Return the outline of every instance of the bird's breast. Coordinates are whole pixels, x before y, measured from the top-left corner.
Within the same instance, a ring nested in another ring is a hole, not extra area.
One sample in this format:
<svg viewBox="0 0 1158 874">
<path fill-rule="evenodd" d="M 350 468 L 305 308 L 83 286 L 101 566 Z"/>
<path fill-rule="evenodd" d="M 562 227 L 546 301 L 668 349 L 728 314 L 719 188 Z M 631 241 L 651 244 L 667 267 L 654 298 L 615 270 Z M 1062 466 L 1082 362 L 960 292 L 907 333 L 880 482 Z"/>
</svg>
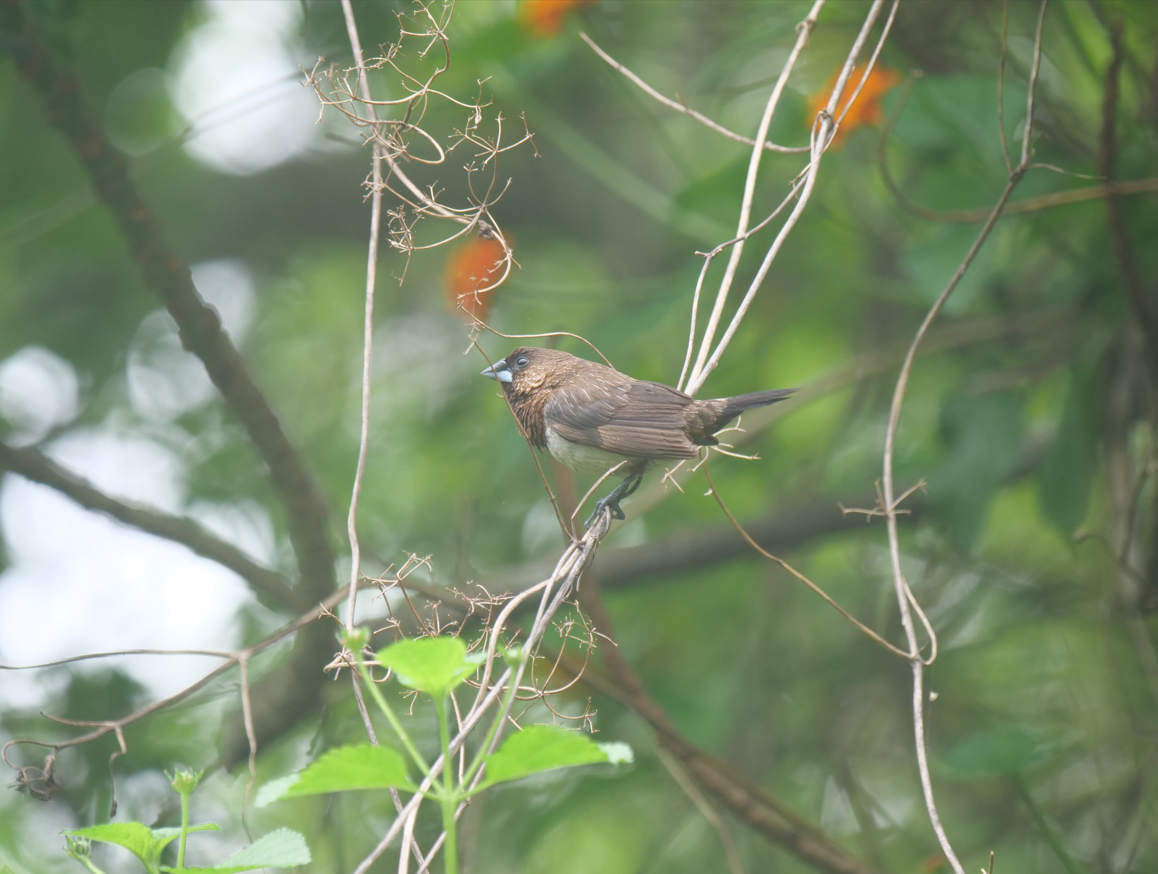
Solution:
<svg viewBox="0 0 1158 874">
<path fill-rule="evenodd" d="M 546 446 L 550 454 L 563 465 L 573 470 L 587 473 L 602 474 L 615 465 L 625 461 L 638 463 L 641 459 L 633 459 L 620 454 L 570 441 L 564 438 L 548 425 L 545 430 Z M 624 469 L 622 474 L 628 473 Z"/>
</svg>

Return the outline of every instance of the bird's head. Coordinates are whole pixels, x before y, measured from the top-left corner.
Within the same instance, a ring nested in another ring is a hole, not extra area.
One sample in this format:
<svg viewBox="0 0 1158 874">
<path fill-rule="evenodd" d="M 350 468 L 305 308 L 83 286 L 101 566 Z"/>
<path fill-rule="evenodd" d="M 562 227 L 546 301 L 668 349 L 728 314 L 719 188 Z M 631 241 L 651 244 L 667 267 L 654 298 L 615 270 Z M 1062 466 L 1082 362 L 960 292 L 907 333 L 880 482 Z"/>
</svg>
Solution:
<svg viewBox="0 0 1158 874">
<path fill-rule="evenodd" d="M 505 391 L 520 394 L 554 389 L 568 377 L 574 368 L 575 357 L 563 351 L 534 347 L 520 347 L 482 371 L 481 375 L 498 381 Z"/>
</svg>

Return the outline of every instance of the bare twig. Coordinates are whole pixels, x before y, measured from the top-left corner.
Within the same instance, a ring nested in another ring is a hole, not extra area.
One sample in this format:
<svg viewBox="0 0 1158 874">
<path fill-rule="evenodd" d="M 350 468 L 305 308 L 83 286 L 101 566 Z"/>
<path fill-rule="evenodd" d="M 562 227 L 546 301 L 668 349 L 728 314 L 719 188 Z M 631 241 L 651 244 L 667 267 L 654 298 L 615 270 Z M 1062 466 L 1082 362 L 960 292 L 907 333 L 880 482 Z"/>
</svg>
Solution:
<svg viewBox="0 0 1158 874">
<path fill-rule="evenodd" d="M 382 146 L 373 143 L 370 237 L 368 247 L 364 313 L 361 413 L 359 450 L 347 522 L 347 531 L 351 547 L 351 577 L 345 624 L 348 631 L 353 631 L 354 625 L 356 594 L 360 569 L 360 546 L 357 533 L 357 512 L 369 445 L 369 423 L 372 371 L 373 319 L 379 237 L 382 203 L 381 174 Z M 359 85 L 371 122 L 377 122 L 375 106 L 371 103 L 372 96 L 365 69 L 359 35 L 350 0 L 342 0 L 342 9 L 358 73 Z M 358 682 L 355 674 L 354 683 Z"/>
<path fill-rule="evenodd" d="M 195 651 L 173 651 L 161 653 L 150 650 L 132 650 L 121 653 L 91 654 L 48 664 L 60 664 L 91 658 L 127 654 L 180 654 L 189 653 L 213 656 L 223 659 L 222 663 L 193 683 L 174 694 L 146 705 L 126 716 L 116 720 L 86 722 L 85 725 L 94 726 L 94 730 L 79 737 L 54 743 L 29 739 L 15 739 L 5 744 L 0 755 L 5 763 L 16 770 L 21 770 L 7 759 L 7 752 L 10 747 L 18 745 L 33 745 L 51 749 L 53 761 L 60 750 L 89 743 L 111 732 L 116 732 L 150 715 L 187 698 L 227 671 L 234 665 L 250 658 L 287 637 L 305 628 L 324 616 L 347 594 L 343 589 L 333 593 L 324 601 L 256 644 L 235 652 Z M 43 665 L 31 665 L 8 669 L 18 670 L 39 668 Z M 253 731 L 252 719 L 247 717 L 247 734 Z"/>
<path fill-rule="evenodd" d="M 528 656 L 533 656 L 555 612 L 574 588 L 594 557 L 599 544 L 609 531 L 611 517 L 610 507 L 605 509 L 582 538 L 570 544 L 564 551 L 550 577 L 513 598 L 504 607 L 496 621 L 489 639 L 486 658 L 476 700 L 463 716 L 459 733 L 448 743 L 451 756 L 458 751 L 485 714 L 511 685 L 519 688 L 526 660 L 515 670 L 508 668 L 491 683 L 491 678 L 502 627 L 517 605 L 531 595 L 541 592 L 538 611 L 523 646 Z M 431 766 L 429 774 L 375 847 L 357 867 L 353 874 L 365 874 L 398 834 L 444 767 L 441 754 Z M 503 709 L 497 716 L 498 728 L 492 741 L 492 750 L 499 741 L 509 710 Z M 429 861 L 440 842 L 426 855 Z M 464 804 L 456 811 L 456 817 L 461 814 Z"/>
<path fill-rule="evenodd" d="M 709 485 L 710 492 L 731 524 L 741 535 L 746 543 L 766 558 L 778 564 L 791 575 L 802 582 L 837 611 L 855 627 L 879 645 L 895 655 L 908 659 L 911 654 L 900 649 L 887 641 L 851 614 L 840 605 L 819 586 L 783 560 L 761 547 L 737 521 L 720 496 L 705 464 L 703 470 Z"/>
<path fill-rule="evenodd" d="M 885 437 L 882 483 L 893 578 L 903 627 L 908 644 L 913 680 L 912 702 L 915 749 L 927 812 L 943 852 L 956 874 L 964 874 L 964 870 L 951 845 L 941 823 L 934 798 L 925 740 L 923 671 L 926 663 L 921 657 L 910 605 L 916 603 L 902 572 L 893 475 L 893 458 L 897 427 L 912 365 L 924 336 L 969 267 L 1000 217 L 1013 191 L 1024 176 L 1029 166 L 1033 100 L 1040 63 L 1042 28 L 1046 4 L 1043 0 L 1040 9 L 1034 47 L 1034 60 L 1030 82 L 1020 164 L 1013 170 L 1006 186 L 985 224 L 946 287 L 930 309 L 915 335 L 901 368 L 894 391 Z"/>
<path fill-rule="evenodd" d="M 121 501 L 104 493 L 80 477 L 67 471 L 42 452 L 30 447 L 16 448 L 0 441 L 0 467 L 57 490 L 84 508 L 98 512 L 143 531 L 185 546 L 198 555 L 208 558 L 233 571 L 243 578 L 254 591 L 270 596 L 279 604 L 294 606 L 302 610 L 301 594 L 293 589 L 281 574 L 257 564 L 236 547 L 218 538 L 193 520 Z"/>
<path fill-rule="evenodd" d="M 695 381 L 703 367 L 723 311 L 730 288 L 738 266 L 743 247 L 743 241 L 748 227 L 760 161 L 765 151 L 760 144 L 766 141 L 772 118 L 796 63 L 807 44 L 825 0 L 816 0 L 804 20 L 798 25 L 796 41 L 767 101 L 753 144 L 735 237 L 737 241 L 732 250 L 701 344 L 699 356 L 692 370 L 688 387 L 688 394 L 694 394 L 700 385 Z M 879 7 L 879 0 L 873 8 Z"/>
<path fill-rule="evenodd" d="M 803 186 L 795 206 L 774 240 L 723 336 L 708 356 L 735 268 L 733 264 L 738 265 L 739 244 L 735 247 L 702 340 L 698 357 L 688 381 L 687 392 L 694 395 L 717 365 L 741 323 L 789 233 L 793 229 L 809 200 L 819 171 L 820 159 L 832 140 L 839 100 L 855 66 L 856 61 L 881 10 L 884 0 L 874 0 L 835 84 L 826 109 L 821 112 L 813 128 L 812 151 Z M 862 81 L 866 81 L 881 47 L 888 36 L 899 0 L 895 0 Z M 761 150 L 754 150 L 749 180 L 753 183 Z M 741 234 L 748 223 L 742 207 Z M 750 203 L 746 188 L 745 203 Z"/>
<path fill-rule="evenodd" d="M 270 480 L 286 513 L 305 598 L 322 598 L 334 585 L 333 555 L 328 537 L 326 504 L 263 394 L 253 381 L 239 353 L 222 327 L 217 313 L 203 301 L 194 287 L 188 267 L 173 253 L 163 239 L 160 226 L 136 190 L 125 164 L 85 105 L 77 79 L 56 60 L 33 20 L 26 16 L 20 4 L 7 4 L 0 16 L 0 34 L 4 48 L 16 58 L 18 72 L 40 93 L 48 118 L 65 138 L 90 180 L 96 195 L 109 209 L 149 289 L 159 297 L 177 325 L 183 347 L 201 360 L 210 378 L 237 419 L 241 422 L 254 448 L 269 469 Z"/>
<path fill-rule="evenodd" d="M 614 59 L 594 42 L 586 33 L 580 32 L 580 36 L 598 56 L 651 97 L 663 105 L 685 114 L 704 125 L 731 139 L 749 146 L 756 146 L 756 141 L 731 131 L 713 120 L 680 102 L 672 100 L 661 94 L 625 66 Z M 795 147 L 788 147 L 765 141 L 762 147 L 766 150 L 785 154 L 806 153 L 810 151 L 809 146 Z"/>
<path fill-rule="evenodd" d="M 1001 49 L 997 83 L 997 115 L 1002 152 L 1007 171 L 1007 177 L 1012 175 L 1013 169 L 1005 131 L 1004 114 L 1004 75 L 1007 57 L 1008 41 L 1008 22 L 1009 4 L 1008 0 L 1003 0 L 1001 43 Z"/>
<path fill-rule="evenodd" d="M 1158 315 L 1143 283 L 1118 192 L 1111 189 L 1105 199 L 1107 224 L 1113 243 L 1115 256 L 1127 296 L 1144 339 L 1144 356 L 1154 388 L 1158 392 Z M 1102 109 L 1102 121 L 1098 157 L 1098 169 L 1107 180 L 1107 185 L 1112 185 L 1116 167 L 1117 147 L 1117 114 L 1120 73 L 1125 53 L 1124 26 L 1119 22 L 1110 25 L 1111 60 L 1107 70 Z"/>
<path fill-rule="evenodd" d="M 585 676 L 585 682 L 631 707 L 651 725 L 663 747 L 670 751 L 703 788 L 729 809 L 741 820 L 775 843 L 816 869 L 833 874 L 872 874 L 872 869 L 849 856 L 820 830 L 771 796 L 753 781 L 735 772 L 725 764 L 690 742 L 677 730 L 664 710 L 650 695 L 616 646 L 600 649 L 609 676 L 591 670 Z M 598 573 L 587 574 L 579 596 L 580 604 L 598 629 L 608 635 L 614 636 L 613 626 L 602 601 Z"/>
</svg>

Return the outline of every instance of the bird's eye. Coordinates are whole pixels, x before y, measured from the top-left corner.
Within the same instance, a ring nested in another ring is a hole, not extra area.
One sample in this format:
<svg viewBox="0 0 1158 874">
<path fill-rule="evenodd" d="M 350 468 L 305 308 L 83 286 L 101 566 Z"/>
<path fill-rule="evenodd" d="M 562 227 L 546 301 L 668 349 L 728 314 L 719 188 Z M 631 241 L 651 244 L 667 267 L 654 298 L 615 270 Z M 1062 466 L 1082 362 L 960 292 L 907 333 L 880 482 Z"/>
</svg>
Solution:
<svg viewBox="0 0 1158 874">
<path fill-rule="evenodd" d="M 527 357 L 523 356 L 518 358 L 516 362 L 517 366 L 521 368 L 526 366 L 530 363 Z"/>
</svg>

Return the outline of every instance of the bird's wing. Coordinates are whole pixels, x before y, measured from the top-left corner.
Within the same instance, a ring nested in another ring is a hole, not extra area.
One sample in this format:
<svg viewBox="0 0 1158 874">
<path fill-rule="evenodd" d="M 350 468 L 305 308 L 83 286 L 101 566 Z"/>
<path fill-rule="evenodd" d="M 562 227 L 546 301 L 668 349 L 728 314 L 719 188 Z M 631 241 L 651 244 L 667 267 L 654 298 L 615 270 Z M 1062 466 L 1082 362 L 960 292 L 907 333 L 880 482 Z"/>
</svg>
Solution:
<svg viewBox="0 0 1158 874">
<path fill-rule="evenodd" d="M 691 458 L 699 448 L 688 439 L 684 411 L 691 399 L 681 392 L 658 383 L 631 380 L 615 385 L 603 385 L 598 387 L 568 386 L 556 390 L 544 407 L 545 422 L 560 436 L 572 442 L 627 456 L 641 458 Z"/>
</svg>

